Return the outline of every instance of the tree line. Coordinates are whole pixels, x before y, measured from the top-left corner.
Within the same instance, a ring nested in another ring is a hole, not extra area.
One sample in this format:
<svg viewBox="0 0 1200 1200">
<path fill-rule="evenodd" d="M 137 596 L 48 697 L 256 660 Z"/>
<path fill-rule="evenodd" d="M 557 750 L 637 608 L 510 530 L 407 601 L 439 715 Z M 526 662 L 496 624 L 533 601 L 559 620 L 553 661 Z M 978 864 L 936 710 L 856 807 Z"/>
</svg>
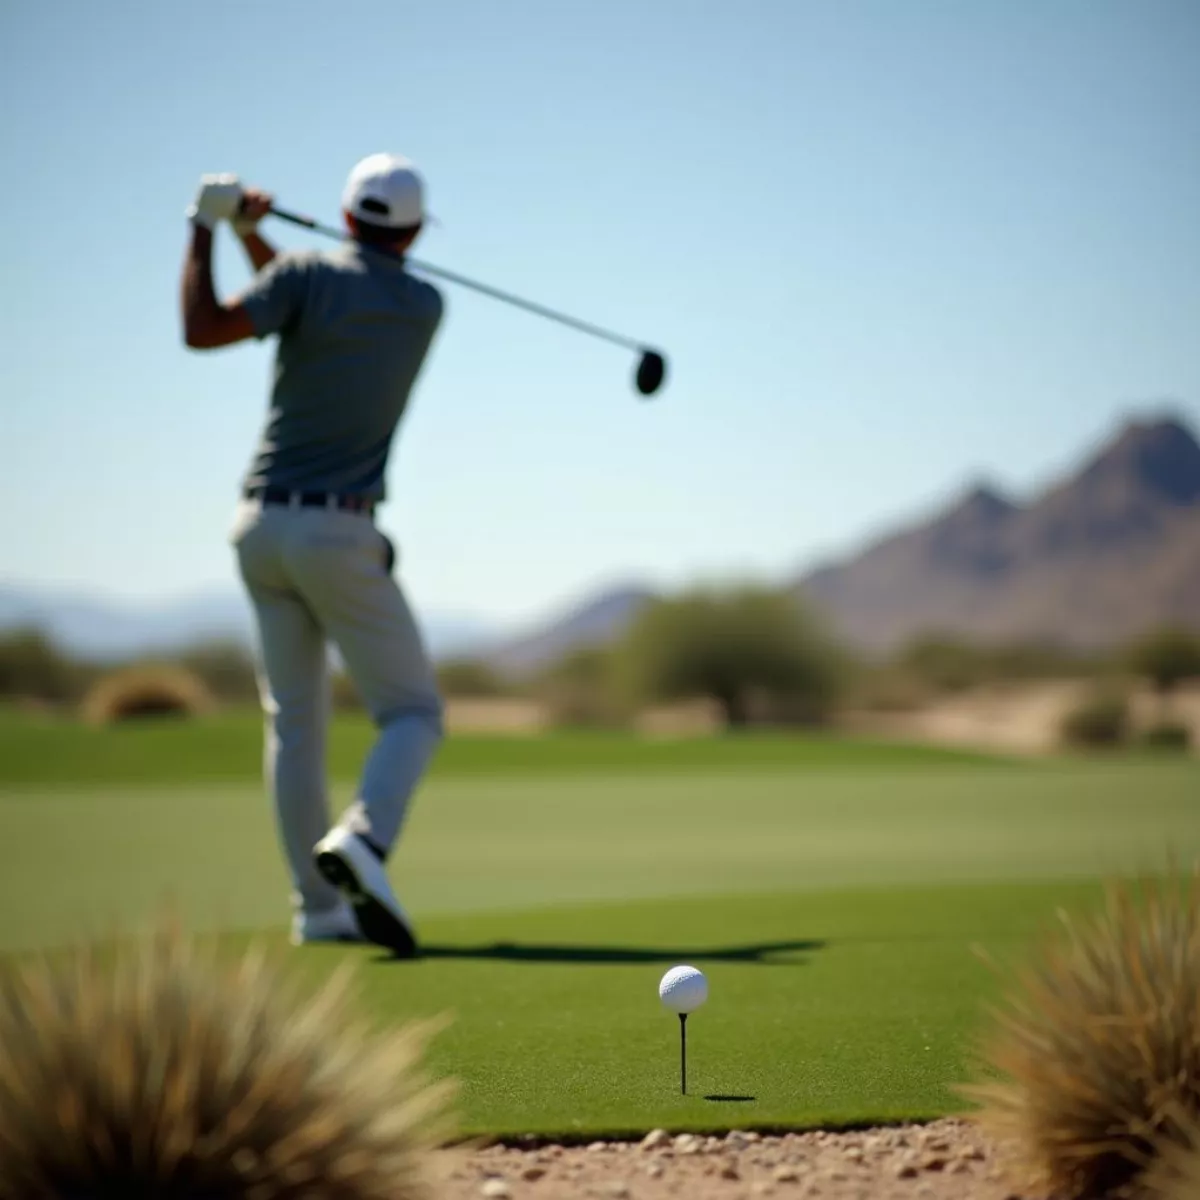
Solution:
<svg viewBox="0 0 1200 1200">
<path fill-rule="evenodd" d="M 578 649 L 536 672 L 518 677 L 504 674 L 484 658 L 458 658 L 438 664 L 442 692 L 452 698 L 524 698 L 542 703 L 559 725 L 620 725 L 650 705 L 702 699 L 714 707 L 728 728 L 767 724 L 821 725 L 842 709 L 901 710 L 980 685 L 1066 678 L 1108 680 L 1130 675 L 1147 680 L 1165 701 L 1183 682 L 1200 678 L 1200 635 L 1180 628 L 1153 629 L 1126 645 L 1090 654 L 1046 643 L 983 644 L 936 633 L 917 637 L 890 655 L 871 658 L 842 645 L 819 616 L 790 593 L 754 586 L 691 590 L 649 603 L 615 643 Z M 0 697 L 67 709 L 77 705 L 120 664 L 90 662 L 72 656 L 37 629 L 25 627 L 0 635 Z M 236 642 L 212 642 L 184 649 L 167 660 L 173 669 L 186 671 L 220 702 L 251 705 L 258 699 L 254 664 L 249 650 Z M 358 706 L 352 682 L 335 673 L 332 697 L 339 708 Z"/>
</svg>

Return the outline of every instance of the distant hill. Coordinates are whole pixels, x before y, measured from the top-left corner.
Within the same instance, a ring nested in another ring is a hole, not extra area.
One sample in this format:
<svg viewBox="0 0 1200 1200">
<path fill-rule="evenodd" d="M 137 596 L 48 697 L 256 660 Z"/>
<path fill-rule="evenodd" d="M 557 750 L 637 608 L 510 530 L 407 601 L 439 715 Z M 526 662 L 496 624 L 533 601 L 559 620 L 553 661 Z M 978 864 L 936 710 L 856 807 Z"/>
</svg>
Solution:
<svg viewBox="0 0 1200 1200">
<path fill-rule="evenodd" d="M 1036 639 L 1083 647 L 1109 645 L 1166 620 L 1200 627 L 1200 442 L 1182 420 L 1170 415 L 1131 422 L 1086 457 L 1077 470 L 1026 502 L 984 482 L 975 482 L 941 511 L 882 536 L 859 552 L 809 572 L 792 584 L 795 592 L 816 607 L 848 642 L 866 650 L 886 651 L 923 632 L 949 632 L 983 640 Z M 495 661 L 507 669 L 525 671 L 578 647 L 617 637 L 653 593 L 631 584 L 580 604 L 495 654 Z"/>
<path fill-rule="evenodd" d="M 33 625 L 74 655 L 94 660 L 114 660 L 155 653 L 168 653 L 197 642 L 226 639 L 248 645 L 254 636 L 250 606 L 240 592 L 219 590 L 167 602 L 139 604 L 96 598 L 65 591 L 0 582 L 0 631 Z M 482 621 L 434 613 L 421 619 L 432 653 L 439 658 L 476 651 L 496 640 L 496 632 Z"/>
<path fill-rule="evenodd" d="M 977 486 L 933 518 L 883 537 L 856 555 L 804 575 L 794 588 L 826 613 L 844 636 L 862 646 L 885 649 L 924 631 L 939 630 L 987 640 L 1041 638 L 1075 646 L 1099 646 L 1133 636 L 1153 624 L 1168 621 L 1200 626 L 1200 442 L 1181 420 L 1170 416 L 1131 422 L 1064 479 L 1024 504 L 987 486 Z"/>
<path fill-rule="evenodd" d="M 609 642 L 622 633 L 645 604 L 654 597 L 648 589 L 634 585 L 614 588 L 592 599 L 575 604 L 529 633 L 502 644 L 488 652 L 488 659 L 499 671 L 514 675 L 528 674 L 548 665 L 569 652 Z"/>
<path fill-rule="evenodd" d="M 985 640 L 1040 639 L 1084 647 L 1111 644 L 1166 620 L 1200 628 L 1200 441 L 1182 420 L 1170 414 L 1130 422 L 1063 479 L 1026 501 L 978 481 L 940 511 L 880 537 L 860 551 L 806 573 L 789 586 L 824 613 L 846 640 L 865 649 L 887 650 L 924 631 L 948 632 Z M 250 638 L 249 608 L 237 591 L 198 596 L 173 604 L 134 606 L 0 584 L 0 629 L 34 621 L 80 655 L 114 657 L 175 648 L 207 637 Z M 509 641 L 482 622 L 432 614 L 421 618 L 435 657 L 480 654 L 506 673 L 527 674 L 576 649 L 607 642 L 620 635 L 655 593 L 629 582 L 580 601 Z"/>
</svg>

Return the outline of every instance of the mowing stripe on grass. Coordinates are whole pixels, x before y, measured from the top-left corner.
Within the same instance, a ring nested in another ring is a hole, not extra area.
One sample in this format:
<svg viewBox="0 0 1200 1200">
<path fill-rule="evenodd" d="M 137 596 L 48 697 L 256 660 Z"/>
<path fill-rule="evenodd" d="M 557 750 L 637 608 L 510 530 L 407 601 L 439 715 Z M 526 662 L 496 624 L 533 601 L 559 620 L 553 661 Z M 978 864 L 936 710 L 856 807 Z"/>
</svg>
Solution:
<svg viewBox="0 0 1200 1200">
<path fill-rule="evenodd" d="M 665 772 L 693 769 L 839 767 L 903 769 L 972 764 L 1015 765 L 1012 760 L 964 751 L 824 735 L 757 733 L 715 738 L 643 739 L 619 733 L 564 733 L 538 737 L 454 735 L 440 749 L 431 771 L 434 778 Z M 260 777 L 262 726 L 258 713 L 234 713 L 197 721 L 152 721 L 95 729 L 71 722 L 41 720 L 11 713 L 0 713 L 0 786 L 51 784 L 250 782 Z M 342 716 L 331 725 L 328 752 L 331 778 L 348 780 L 357 777 L 376 732 L 364 716 Z"/>
<path fill-rule="evenodd" d="M 772 770 L 514 779 L 441 779 L 423 788 L 391 870 L 401 895 L 415 916 L 592 900 L 913 883 L 1093 876 L 1115 869 L 1159 866 L 1170 846 L 1182 857 L 1200 852 L 1200 771 L 1193 763 L 1155 765 L 1047 766 L 1016 771 L 947 767 L 891 773 L 872 769 Z M 0 801 L 0 948 L 53 943 L 151 913 L 163 898 L 172 897 L 190 920 L 225 927 L 277 927 L 287 918 L 287 889 L 270 808 L 257 787 L 214 785 L 205 787 L 9 788 Z M 333 809 L 350 798 L 342 787 Z"/>
</svg>

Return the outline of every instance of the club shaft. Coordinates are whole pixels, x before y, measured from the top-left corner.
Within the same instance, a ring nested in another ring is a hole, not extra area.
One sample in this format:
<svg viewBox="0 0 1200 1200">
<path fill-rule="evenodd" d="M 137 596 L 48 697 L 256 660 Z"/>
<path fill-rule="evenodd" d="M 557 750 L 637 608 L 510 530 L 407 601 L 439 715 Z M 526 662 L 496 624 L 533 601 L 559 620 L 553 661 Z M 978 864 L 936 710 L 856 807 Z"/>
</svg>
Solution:
<svg viewBox="0 0 1200 1200">
<path fill-rule="evenodd" d="M 406 262 L 418 271 L 464 287 L 614 344 L 636 351 L 643 351 L 643 345 L 635 340 L 483 283 L 465 277 L 457 273 L 411 257 L 406 256 Z M 345 240 L 345 235 L 309 217 L 272 206 L 271 213 L 278 218 L 338 240 Z"/>
</svg>

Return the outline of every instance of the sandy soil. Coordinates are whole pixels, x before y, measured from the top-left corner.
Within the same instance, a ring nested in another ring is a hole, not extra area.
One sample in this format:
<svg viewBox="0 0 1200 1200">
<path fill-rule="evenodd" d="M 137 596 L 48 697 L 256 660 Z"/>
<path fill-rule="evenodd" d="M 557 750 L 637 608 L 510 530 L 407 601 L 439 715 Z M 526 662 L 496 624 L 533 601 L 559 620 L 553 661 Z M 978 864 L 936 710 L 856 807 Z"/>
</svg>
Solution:
<svg viewBox="0 0 1200 1200">
<path fill-rule="evenodd" d="M 847 713 L 842 723 L 848 732 L 1005 753 L 1041 755 L 1059 750 L 1058 733 L 1063 716 L 1090 692 L 1090 683 L 1070 680 L 982 687 L 935 701 L 906 713 Z M 453 698 L 447 704 L 447 720 L 452 732 L 482 732 L 536 735 L 551 725 L 550 713 L 534 702 L 506 699 L 473 701 Z M 648 737 L 705 736 L 719 727 L 719 717 L 711 705 L 699 703 L 659 708 L 644 713 L 638 721 L 639 732 Z M 1172 718 L 1191 727 L 1196 750 L 1200 754 L 1200 685 L 1181 688 L 1169 706 Z M 1144 686 L 1132 694 L 1134 726 L 1143 729 L 1161 716 L 1161 703 Z"/>
<path fill-rule="evenodd" d="M 1003 1159 L 972 1124 L 957 1119 L 842 1134 L 819 1132 L 770 1137 L 737 1131 L 721 1137 L 673 1136 L 657 1130 L 640 1143 L 598 1142 L 586 1147 L 549 1146 L 529 1149 L 495 1146 L 472 1151 L 446 1150 L 437 1155 L 438 1195 L 446 1200 L 649 1200 L 754 1200 L 773 1197 L 787 1200 L 1041 1200 L 1032 1193 L 1015 1189 Z"/>
<path fill-rule="evenodd" d="M 1059 749 L 1059 730 L 1063 717 L 1090 693 L 1092 684 L 1076 681 L 1049 681 L 1040 683 L 983 687 L 941 699 L 912 712 L 891 714 L 854 714 L 847 719 L 846 726 L 859 732 L 933 744 L 1021 754 L 1045 755 Z M 1181 688 L 1169 705 L 1169 717 L 1189 726 L 1200 753 L 1200 686 Z M 1161 702 L 1144 686 L 1131 695 L 1132 720 L 1136 729 L 1145 729 L 1162 715 Z"/>
</svg>

